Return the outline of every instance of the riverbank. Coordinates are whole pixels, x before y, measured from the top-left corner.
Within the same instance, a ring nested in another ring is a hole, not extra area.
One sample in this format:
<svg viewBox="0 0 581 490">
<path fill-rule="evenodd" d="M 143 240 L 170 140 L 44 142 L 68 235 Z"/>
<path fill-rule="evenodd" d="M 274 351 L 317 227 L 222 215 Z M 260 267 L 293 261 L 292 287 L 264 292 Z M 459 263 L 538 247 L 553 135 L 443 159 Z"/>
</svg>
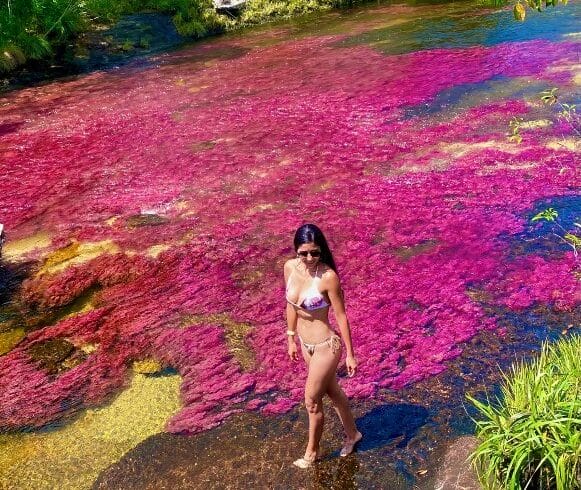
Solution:
<svg viewBox="0 0 581 490">
<path fill-rule="evenodd" d="M 306 14 L 338 8 L 349 8 L 363 0 L 295 0 L 284 2 L 273 0 L 250 0 L 241 9 L 217 11 L 210 0 L 192 0 L 180 3 L 169 0 L 162 2 L 155 0 L 138 4 L 129 0 L 112 5 L 102 2 L 85 2 L 82 6 L 61 12 L 57 5 L 52 7 L 54 16 L 59 18 L 49 26 L 40 22 L 43 0 L 38 0 L 37 11 L 13 12 L 4 7 L 0 8 L 0 15 L 7 21 L 0 38 L 0 92 L 66 76 L 119 66 L 155 53 L 170 50 L 191 41 L 209 37 L 244 28 L 302 16 Z M 59 32 L 58 36 L 53 35 L 55 30 Z"/>
</svg>

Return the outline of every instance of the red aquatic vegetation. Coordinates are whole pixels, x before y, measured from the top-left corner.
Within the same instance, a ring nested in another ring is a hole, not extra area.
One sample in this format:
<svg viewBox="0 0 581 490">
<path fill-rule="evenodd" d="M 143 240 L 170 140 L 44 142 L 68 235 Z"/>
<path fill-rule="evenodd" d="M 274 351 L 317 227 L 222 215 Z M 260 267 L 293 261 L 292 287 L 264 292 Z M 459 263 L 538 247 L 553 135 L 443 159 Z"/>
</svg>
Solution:
<svg viewBox="0 0 581 490">
<path fill-rule="evenodd" d="M 239 410 L 286 412 L 302 399 L 304 365 L 287 360 L 284 337 L 282 262 L 294 252 L 289 244 L 294 228 L 305 220 L 318 222 L 329 236 L 338 261 L 361 365 L 358 377 L 341 381 L 351 396 L 370 397 L 381 388 L 395 389 L 441 372 L 478 331 L 497 329 L 495 320 L 473 296 L 478 292 L 492 305 L 518 310 L 539 304 L 559 310 L 571 310 L 576 304 L 573 254 L 562 254 L 550 260 L 534 255 L 511 258 L 510 243 L 526 227 L 526 215 L 538 200 L 571 194 L 576 160 L 573 151 L 549 149 L 543 140 L 552 134 L 527 131 L 520 146 L 505 142 L 510 118 L 531 116 L 536 108 L 514 97 L 446 113 L 407 117 L 409 106 L 430 103 L 439 92 L 464 84 L 476 84 L 497 76 L 542 78 L 549 83 L 569 83 L 570 72 L 551 70 L 551 66 L 576 60 L 577 44 L 539 41 L 385 56 L 366 47 L 340 48 L 333 36 L 286 42 L 212 65 L 182 58 L 153 69 L 124 72 L 124 77 L 105 73 L 10 94 L 0 112 L 7 122 L 22 124 L 1 139 L 0 157 L 8 163 L 0 187 L 3 219 L 16 239 L 42 229 L 54 234 L 52 249 L 66 245 L 71 238 L 83 241 L 113 240 L 123 252 L 105 255 L 59 272 L 30 277 L 17 297 L 24 311 L 53 311 L 90 292 L 94 308 L 28 334 L 24 341 L 0 359 L 0 428 L 38 427 L 86 407 L 102 403 L 126 384 L 132 361 L 152 356 L 181 373 L 183 409 L 168 423 L 172 432 L 195 432 L 213 427 Z M 94 343 L 96 349 L 83 363 L 57 375 L 50 375 L 29 354 L 31 346 L 50 339 L 65 339 L 77 346 Z M 251 367 L 241 364 L 229 345 L 232 325 L 251 325 L 236 349 L 245 348 L 254 360 Z M 159 254 L 146 254 L 160 244 Z"/>
</svg>

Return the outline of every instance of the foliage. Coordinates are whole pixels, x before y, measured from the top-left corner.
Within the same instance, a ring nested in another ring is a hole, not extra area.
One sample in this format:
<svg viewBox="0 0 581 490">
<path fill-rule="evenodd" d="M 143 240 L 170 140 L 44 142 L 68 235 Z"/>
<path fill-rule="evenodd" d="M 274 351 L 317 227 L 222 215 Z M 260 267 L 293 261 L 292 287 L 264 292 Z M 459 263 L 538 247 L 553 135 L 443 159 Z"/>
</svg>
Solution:
<svg viewBox="0 0 581 490">
<path fill-rule="evenodd" d="M 542 102 L 548 105 L 554 105 L 557 101 L 557 97 L 556 93 L 558 89 L 557 87 L 553 87 L 553 88 L 541 92 L 541 98 Z"/>
<path fill-rule="evenodd" d="M 520 129 L 522 124 L 524 120 L 515 116 L 511 120 L 509 123 L 509 135 L 508 140 L 517 144 L 520 144 L 522 141 L 522 136 L 520 133 Z"/>
<path fill-rule="evenodd" d="M 216 13 L 211 0 L 124 0 L 123 13 L 128 13 L 148 11 L 152 11 L 164 13 L 171 15 L 177 30 L 182 36 L 202 37 L 210 33 L 224 30 L 230 23 L 229 19 Z"/>
<path fill-rule="evenodd" d="M 80 3 L 74 0 L 22 0 L 14 1 L 10 0 L 0 6 L 0 71 L 7 71 L 24 62 L 27 58 L 34 59 L 39 59 L 50 55 L 55 47 L 86 27 L 81 12 Z"/>
<path fill-rule="evenodd" d="M 581 355 L 581 335 L 567 339 L 563 339 L 552 345 L 544 343 L 540 356 L 531 363 L 516 363 L 504 377 L 502 388 L 502 401 L 498 400 L 496 404 L 487 403 L 468 397 L 484 418 L 477 421 L 477 434 L 481 442 L 472 457 L 482 483 L 487 488 L 513 490 L 533 488 L 572 490 L 581 488 Z"/>
<path fill-rule="evenodd" d="M 92 25 L 113 23 L 123 14 L 147 11 L 163 12 L 171 15 L 179 33 L 184 36 L 201 37 L 210 33 L 226 29 L 231 22 L 228 18 L 219 15 L 215 12 L 211 0 L 117 0 L 20 0 L 16 1 L 8 0 L 0 9 L 0 72 L 10 70 L 30 59 L 38 59 L 50 57 L 63 44 Z"/>
<path fill-rule="evenodd" d="M 240 20 L 245 25 L 262 23 L 281 18 L 287 18 L 311 12 L 330 9 L 334 6 L 333 0 L 292 0 L 288 1 L 280 0 L 250 0 L 241 15 Z"/>
<path fill-rule="evenodd" d="M 530 221 L 543 221 L 550 222 L 557 231 L 551 231 L 552 234 L 557 237 L 568 245 L 572 247 L 575 258 L 578 258 L 578 247 L 581 247 L 581 238 L 573 233 L 565 229 L 557 220 L 558 216 L 558 212 L 552 208 L 547 208 L 534 216 Z M 574 223 L 575 226 L 581 228 L 581 223 Z"/>
<path fill-rule="evenodd" d="M 555 221 L 555 220 L 558 216 L 558 212 L 556 211 L 552 208 L 548 208 L 535 215 L 531 220 L 532 221 L 542 220 L 551 221 Z"/>
<path fill-rule="evenodd" d="M 576 104 L 561 103 L 557 94 L 558 88 L 554 87 L 552 88 L 541 92 L 541 100 L 544 104 L 552 106 L 556 105 L 559 110 L 557 117 L 568 124 L 575 133 L 579 136 L 581 135 L 579 116 L 576 111 Z"/>
</svg>

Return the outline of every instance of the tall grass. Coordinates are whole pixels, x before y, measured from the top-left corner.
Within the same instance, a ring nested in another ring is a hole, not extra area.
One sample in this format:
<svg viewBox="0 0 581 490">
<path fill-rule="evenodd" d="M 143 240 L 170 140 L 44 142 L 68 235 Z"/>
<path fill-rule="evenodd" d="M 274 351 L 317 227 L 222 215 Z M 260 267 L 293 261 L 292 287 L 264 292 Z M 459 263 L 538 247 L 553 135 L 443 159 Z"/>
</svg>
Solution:
<svg viewBox="0 0 581 490">
<path fill-rule="evenodd" d="M 0 5 L 0 71 L 7 71 L 22 63 L 27 59 L 39 59 L 50 55 L 53 51 L 54 46 L 68 39 L 75 33 L 83 29 L 85 25 L 81 14 L 80 3 L 76 0 L 7 0 Z"/>
<path fill-rule="evenodd" d="M 531 489 L 558 490 L 572 490 L 581 489 L 581 336 L 575 336 L 552 344 L 545 343 L 539 356 L 531 363 L 516 363 L 504 377 L 502 388 L 502 399 L 495 404 L 486 403 L 468 397 L 478 410 L 483 420 L 476 420 L 477 435 L 481 442 L 472 457 L 481 482 L 488 489 L 517 490 Z"/>
</svg>

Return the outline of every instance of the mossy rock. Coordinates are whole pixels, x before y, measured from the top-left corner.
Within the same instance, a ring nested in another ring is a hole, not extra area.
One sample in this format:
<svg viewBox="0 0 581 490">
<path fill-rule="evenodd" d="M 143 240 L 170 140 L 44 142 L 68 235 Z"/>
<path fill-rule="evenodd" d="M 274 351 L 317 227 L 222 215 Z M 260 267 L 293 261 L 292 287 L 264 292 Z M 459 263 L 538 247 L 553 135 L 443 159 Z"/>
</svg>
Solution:
<svg viewBox="0 0 581 490">
<path fill-rule="evenodd" d="M 165 224 L 169 221 L 167 218 L 154 214 L 145 213 L 143 214 L 134 215 L 128 218 L 126 223 L 129 228 L 134 228 L 148 226 L 156 226 Z"/>
<path fill-rule="evenodd" d="M 75 350 L 75 346 L 66 340 L 61 338 L 56 338 L 34 344 L 28 348 L 28 355 L 50 374 L 56 374 L 64 370 L 71 369 L 62 363 L 73 354 Z"/>
</svg>

